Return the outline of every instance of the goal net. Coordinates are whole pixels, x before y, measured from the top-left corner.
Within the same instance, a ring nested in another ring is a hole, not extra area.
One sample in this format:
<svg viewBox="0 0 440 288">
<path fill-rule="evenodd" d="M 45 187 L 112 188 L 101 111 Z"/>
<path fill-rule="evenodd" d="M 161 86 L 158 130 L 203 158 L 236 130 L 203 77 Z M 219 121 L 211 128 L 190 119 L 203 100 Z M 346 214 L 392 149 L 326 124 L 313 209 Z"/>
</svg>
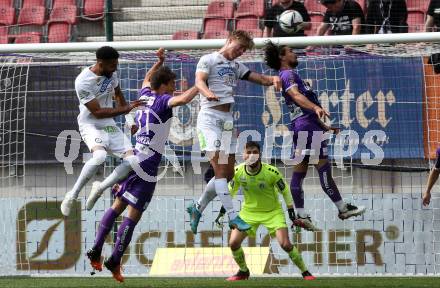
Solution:
<svg viewBox="0 0 440 288">
<path fill-rule="evenodd" d="M 311 165 L 303 185 L 305 193 L 305 208 L 320 231 L 313 233 L 289 228 L 289 236 L 301 252 L 310 271 L 319 275 L 355 275 L 388 274 L 426 275 L 439 273 L 440 220 L 438 215 L 439 199 L 435 192 L 429 208 L 422 208 L 421 197 L 429 169 L 439 141 L 438 109 L 440 98 L 440 79 L 429 59 L 440 50 L 434 43 L 398 43 L 340 46 L 323 46 L 310 51 L 296 49 L 299 59 L 298 73 L 318 93 L 322 106 L 332 114 L 329 123 L 342 129 L 340 136 L 329 138 L 332 172 L 344 199 L 348 202 L 368 207 L 363 217 L 343 221 L 338 219 L 337 209 L 322 190 L 317 171 Z M 108 190 L 91 211 L 85 211 L 85 201 L 90 191 L 92 179 L 82 191 L 70 217 L 64 218 L 59 208 L 65 193 L 70 190 L 83 165 L 90 155 L 79 134 L 77 125 L 78 103 L 73 82 L 82 69 L 94 64 L 94 54 L 89 52 L 34 53 L 28 51 L 1 55 L 0 80 L 0 163 L 1 171 L 0 206 L 1 216 L 0 275 L 84 275 L 91 271 L 85 253 L 93 244 L 99 221 L 113 200 Z M 197 236 L 191 233 L 186 207 L 198 198 L 205 186 L 204 174 L 208 168 L 208 161 L 200 151 L 195 129 L 199 103 L 197 98 L 188 105 L 174 109 L 173 124 L 160 169 L 161 177 L 152 201 L 135 230 L 132 241 L 123 258 L 124 274 L 129 275 L 183 276 L 206 275 L 225 276 L 237 270 L 227 246 L 229 228 L 214 225 L 221 204 L 217 199 L 205 209 Z M 292 168 L 288 161 L 291 142 L 288 132 L 289 114 L 280 94 L 272 88 L 241 81 L 236 91 L 234 117 L 242 142 L 253 137 L 262 144 L 264 161 L 273 164 L 283 172 L 288 184 L 291 178 Z M 298 275 L 299 271 L 264 227 L 260 227 L 255 238 L 244 241 L 247 262 L 253 274 Z M 121 88 L 127 100 L 135 100 L 146 71 L 156 62 L 154 49 L 140 51 L 141 45 L 130 49 L 120 43 L 114 43 L 121 53 L 118 70 Z M 181 92 L 194 84 L 195 67 L 200 57 L 211 49 L 168 49 L 165 64 L 178 74 L 177 87 Z M 262 61 L 262 51 L 258 48 L 239 58 L 253 71 L 275 75 Z M 101 179 L 110 173 L 119 160 L 109 157 L 95 178 Z M 103 255 L 110 255 L 115 236 L 111 232 L 103 248 Z M 221 40 L 206 41 L 211 48 L 221 47 Z M 242 145 L 237 151 L 237 163 L 241 162 Z M 243 202 L 239 195 L 233 204 L 239 207 Z M 117 117 L 117 122 L 125 130 L 123 117 Z M 257 132 L 246 138 L 250 130 Z"/>
</svg>

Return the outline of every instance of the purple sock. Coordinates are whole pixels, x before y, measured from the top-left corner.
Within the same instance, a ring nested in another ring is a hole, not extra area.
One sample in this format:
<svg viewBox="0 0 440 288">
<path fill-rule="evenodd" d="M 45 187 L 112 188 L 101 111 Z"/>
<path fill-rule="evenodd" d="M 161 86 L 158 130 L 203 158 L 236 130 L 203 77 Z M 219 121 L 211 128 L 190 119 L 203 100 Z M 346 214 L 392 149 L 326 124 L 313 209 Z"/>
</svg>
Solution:
<svg viewBox="0 0 440 288">
<path fill-rule="evenodd" d="M 290 187 L 293 200 L 294 200 L 295 208 L 299 209 L 304 208 L 304 192 L 302 188 L 302 184 L 304 179 L 306 175 L 306 172 L 293 172 L 293 174 L 291 180 Z"/>
<path fill-rule="evenodd" d="M 111 208 L 109 208 L 105 213 L 99 225 L 98 230 L 93 248 L 94 250 L 101 251 L 106 237 L 112 228 L 116 218 L 119 216 L 116 211 L 115 211 Z"/>
<path fill-rule="evenodd" d="M 327 162 L 327 163 L 320 168 L 318 169 L 320 180 L 321 186 L 325 193 L 329 196 L 331 200 L 335 203 L 342 200 L 342 198 L 338 189 L 335 183 L 331 174 L 331 168 L 330 163 Z"/>
<path fill-rule="evenodd" d="M 117 239 L 112 255 L 112 260 L 116 263 L 120 263 L 122 257 L 124 252 L 128 246 L 131 240 L 134 229 L 137 223 L 131 219 L 125 217 L 118 230 L 117 235 Z"/>
</svg>

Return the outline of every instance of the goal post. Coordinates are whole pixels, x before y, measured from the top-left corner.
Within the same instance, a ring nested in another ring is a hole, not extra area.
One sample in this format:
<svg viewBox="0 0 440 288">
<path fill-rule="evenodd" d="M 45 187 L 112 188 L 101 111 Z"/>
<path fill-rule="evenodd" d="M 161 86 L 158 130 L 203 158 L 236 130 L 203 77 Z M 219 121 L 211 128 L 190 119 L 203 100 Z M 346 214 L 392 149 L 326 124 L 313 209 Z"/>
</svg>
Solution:
<svg viewBox="0 0 440 288">
<path fill-rule="evenodd" d="M 321 230 L 315 233 L 288 230 L 290 238 L 299 249 L 311 272 L 320 275 L 438 275 L 440 270 L 440 215 L 440 198 L 435 190 L 430 208 L 422 208 L 421 196 L 439 138 L 439 119 L 437 109 L 440 98 L 440 77 L 433 64 L 428 64 L 431 54 L 440 53 L 440 33 L 409 33 L 401 34 L 288 38 L 273 38 L 272 42 L 295 47 L 299 58 L 298 74 L 318 93 L 321 104 L 331 115 L 330 123 L 343 129 L 341 135 L 330 139 L 332 172 L 345 201 L 368 207 L 365 215 L 353 220 L 339 221 L 336 208 L 321 189 L 318 172 L 311 166 L 304 182 L 306 210 Z M 201 56 L 221 47 L 226 40 L 180 40 L 176 41 L 114 42 L 18 45 L 0 45 L 0 119 L 1 136 L 0 149 L 1 171 L 0 206 L 2 245 L 0 249 L 0 275 L 83 275 L 91 271 L 85 253 L 93 243 L 98 223 L 112 201 L 108 190 L 92 211 L 85 211 L 85 202 L 92 181 L 81 191 L 79 201 L 71 217 L 62 217 L 59 206 L 65 194 L 72 186 L 89 154 L 79 135 L 76 119 L 79 110 L 73 82 L 82 69 L 94 63 L 94 50 L 107 44 L 121 51 L 118 70 L 121 88 L 126 99 L 135 100 L 145 73 L 155 62 L 155 50 L 162 46 L 168 50 L 165 64 L 176 73 L 178 93 L 193 85 L 196 64 Z M 200 195 L 205 184 L 203 175 L 209 165 L 200 150 L 195 129 L 199 103 L 197 97 L 192 103 L 175 109 L 172 128 L 160 169 L 161 177 L 152 201 L 135 230 L 132 242 L 123 259 L 126 275 L 223 276 L 235 271 L 236 267 L 227 248 L 228 228 L 218 228 L 214 222 L 221 205 L 217 199 L 206 208 L 196 236 L 191 233 L 185 208 Z M 247 135 L 260 136 L 264 159 L 279 168 L 289 184 L 293 168 L 288 162 L 290 143 L 288 111 L 280 94 L 271 87 L 264 87 L 241 81 L 236 90 L 234 121 L 244 142 Z M 298 270 L 290 261 L 275 239 L 271 239 L 264 228 L 260 228 L 255 239 L 246 240 L 243 245 L 253 274 L 298 275 Z M 256 38 L 256 48 L 239 58 L 254 72 L 276 75 L 263 62 L 262 47 L 267 39 Z M 109 159 L 95 177 L 100 180 L 111 172 L 115 162 Z M 113 237 L 108 237 L 102 254 L 108 256 L 113 243 Z M 312 51 L 302 50 L 307 46 L 323 47 Z M 119 126 L 124 127 L 123 117 L 116 117 Z M 243 199 L 239 196 L 234 203 L 238 208 Z M 237 151 L 237 163 L 241 162 L 241 151 Z"/>
</svg>

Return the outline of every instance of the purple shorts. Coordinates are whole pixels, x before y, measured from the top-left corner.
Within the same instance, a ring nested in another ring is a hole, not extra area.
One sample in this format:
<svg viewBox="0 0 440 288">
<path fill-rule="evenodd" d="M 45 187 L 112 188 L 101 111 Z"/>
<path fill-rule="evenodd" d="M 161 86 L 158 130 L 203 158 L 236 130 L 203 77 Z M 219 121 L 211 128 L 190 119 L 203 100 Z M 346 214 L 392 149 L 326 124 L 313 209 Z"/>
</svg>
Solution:
<svg viewBox="0 0 440 288">
<path fill-rule="evenodd" d="M 302 155 L 307 156 L 311 156 L 315 155 L 319 152 L 319 159 L 324 159 L 328 158 L 328 153 L 327 140 L 322 140 L 326 138 L 322 136 L 326 131 L 320 126 L 320 124 L 313 120 L 304 118 L 298 118 L 291 122 L 289 129 L 294 133 L 293 138 L 294 149 L 293 158 Z"/>
<path fill-rule="evenodd" d="M 118 197 L 131 206 L 142 212 L 146 210 L 151 200 L 155 190 L 156 182 L 150 182 L 146 181 L 141 178 L 132 170 L 125 179 L 120 181 L 117 185 L 113 186 L 112 192 L 116 198 Z M 157 168 L 156 170 L 154 175 L 157 175 Z M 149 175 L 153 176 L 150 171 Z"/>
</svg>

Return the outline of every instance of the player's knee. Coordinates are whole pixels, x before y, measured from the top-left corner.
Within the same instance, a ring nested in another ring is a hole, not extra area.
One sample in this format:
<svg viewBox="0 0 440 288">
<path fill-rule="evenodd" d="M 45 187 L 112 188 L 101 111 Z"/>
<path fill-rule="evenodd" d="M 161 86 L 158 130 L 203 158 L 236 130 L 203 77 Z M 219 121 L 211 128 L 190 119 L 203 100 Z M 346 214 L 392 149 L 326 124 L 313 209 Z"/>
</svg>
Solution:
<svg viewBox="0 0 440 288">
<path fill-rule="evenodd" d="M 90 161 L 95 165 L 100 165 L 105 162 L 106 156 L 107 158 L 107 152 L 104 150 L 100 149 L 98 150 L 97 150 L 92 153 L 92 158 L 88 161 Z"/>
<path fill-rule="evenodd" d="M 285 240 L 281 243 L 280 244 L 281 247 L 284 251 L 289 252 L 291 251 L 293 247 L 289 240 Z"/>
<path fill-rule="evenodd" d="M 241 247 L 241 243 L 238 241 L 233 239 L 231 240 L 230 238 L 229 243 L 229 245 L 230 249 L 234 251 L 237 250 Z"/>
</svg>

